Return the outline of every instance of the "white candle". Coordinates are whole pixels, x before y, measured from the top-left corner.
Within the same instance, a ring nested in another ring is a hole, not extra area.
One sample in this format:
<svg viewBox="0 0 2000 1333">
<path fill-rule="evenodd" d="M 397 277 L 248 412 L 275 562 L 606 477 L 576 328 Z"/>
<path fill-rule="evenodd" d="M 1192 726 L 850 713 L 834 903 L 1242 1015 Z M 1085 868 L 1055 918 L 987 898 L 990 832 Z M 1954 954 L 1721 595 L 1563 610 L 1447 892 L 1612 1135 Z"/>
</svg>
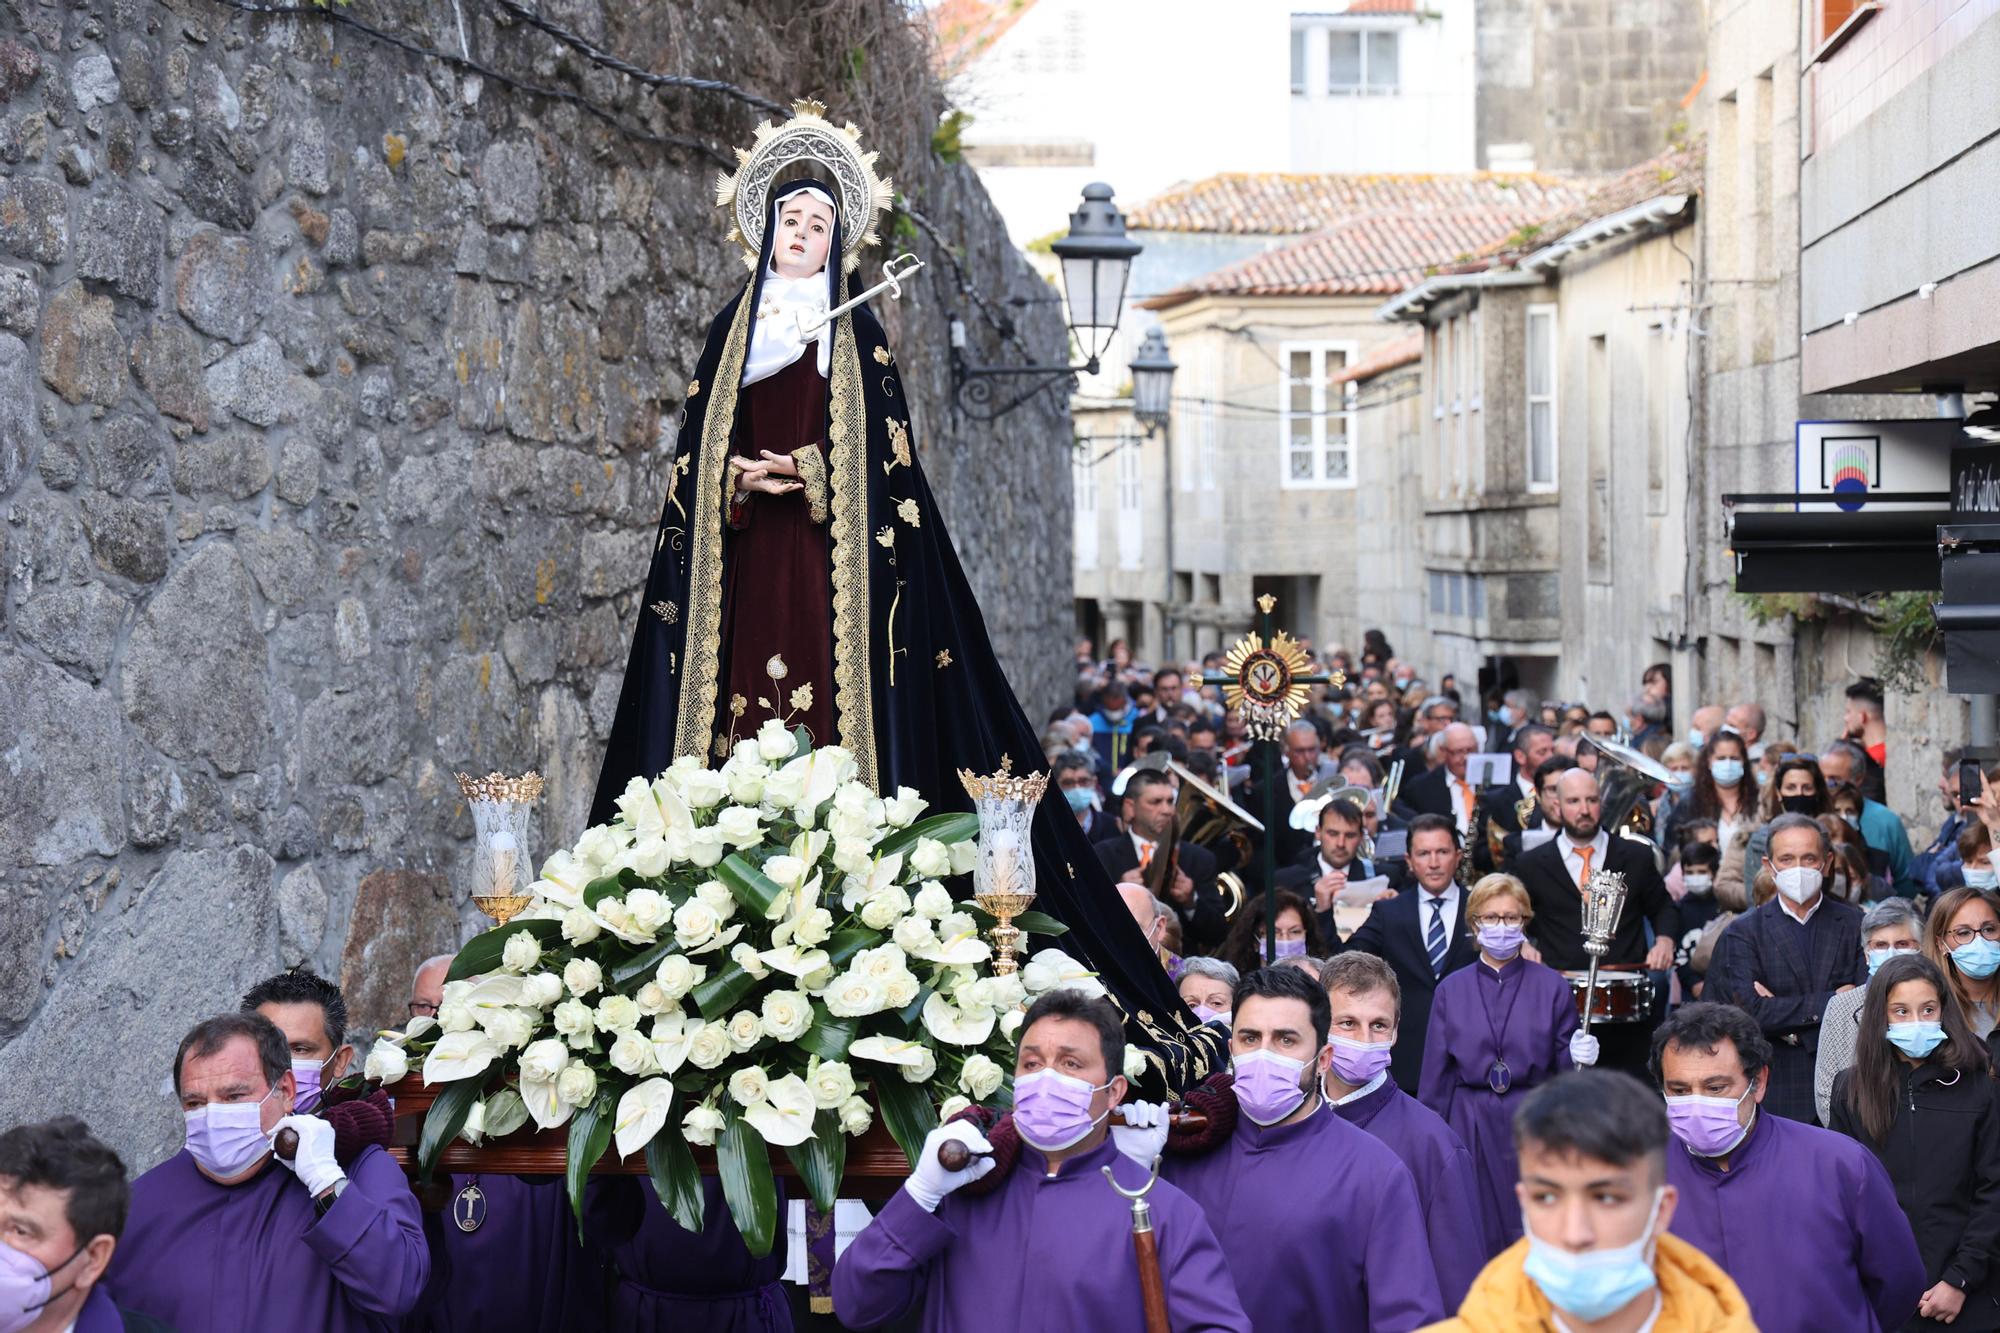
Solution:
<svg viewBox="0 0 2000 1333">
<path fill-rule="evenodd" d="M 1019 836 L 1011 830 L 1002 830 L 995 833 L 990 840 L 991 854 L 990 889 L 995 892 L 1010 893 L 1016 891 L 1020 853 Z"/>
</svg>

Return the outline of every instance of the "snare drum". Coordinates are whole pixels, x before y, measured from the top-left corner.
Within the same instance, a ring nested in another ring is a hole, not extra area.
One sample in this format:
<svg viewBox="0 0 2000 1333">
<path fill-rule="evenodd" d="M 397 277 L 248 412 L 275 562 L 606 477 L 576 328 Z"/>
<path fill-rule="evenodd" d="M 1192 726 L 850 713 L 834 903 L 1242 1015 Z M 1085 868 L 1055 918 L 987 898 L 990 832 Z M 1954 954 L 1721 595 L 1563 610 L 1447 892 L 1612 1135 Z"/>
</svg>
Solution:
<svg viewBox="0 0 2000 1333">
<path fill-rule="evenodd" d="M 1655 989 L 1649 974 L 1641 970 L 1600 968 L 1597 974 L 1595 996 L 1589 1003 L 1587 1014 L 1592 1023 L 1636 1023 L 1652 1018 Z M 1586 1016 L 1586 991 L 1589 984 L 1587 970 L 1563 972 L 1570 985 L 1580 1018 Z"/>
</svg>

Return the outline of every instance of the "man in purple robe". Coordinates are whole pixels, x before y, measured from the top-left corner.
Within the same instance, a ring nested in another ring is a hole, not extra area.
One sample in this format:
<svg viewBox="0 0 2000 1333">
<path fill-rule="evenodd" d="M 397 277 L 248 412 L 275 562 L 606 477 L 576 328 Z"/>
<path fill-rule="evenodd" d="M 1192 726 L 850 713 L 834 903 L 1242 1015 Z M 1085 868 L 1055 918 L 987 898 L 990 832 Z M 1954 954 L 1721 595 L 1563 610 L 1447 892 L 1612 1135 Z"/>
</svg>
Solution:
<svg viewBox="0 0 2000 1333">
<path fill-rule="evenodd" d="M 675 1333 L 683 1329 L 699 1329 L 706 1333 L 789 1333 L 795 1323 L 780 1280 L 786 1256 L 782 1243 L 764 1257 L 752 1256 L 732 1218 L 719 1178 L 703 1177 L 703 1227 L 698 1234 L 682 1228 L 662 1204 L 650 1179 L 612 1176 L 592 1179 L 586 1197 L 584 1223 L 587 1242 L 609 1260 L 617 1278 L 610 1294 L 608 1327 L 620 1333 Z M 777 1185 L 777 1206 L 781 1217 L 786 1207 L 785 1181 Z"/>
<path fill-rule="evenodd" d="M 1352 951 L 1330 960 L 1321 977 L 1330 1005 L 1330 1059 L 1322 1088 L 1336 1114 L 1381 1140 L 1406 1166 L 1415 1184 L 1444 1309 L 1457 1310 L 1489 1252 L 1477 1203 L 1475 1167 L 1469 1151 L 1439 1115 L 1400 1089 L 1389 1077 L 1388 1067 L 1400 1020 L 1400 990 L 1393 971 L 1380 957 Z"/>
<path fill-rule="evenodd" d="M 1319 1088 L 1328 1064 L 1329 1000 L 1317 980 L 1296 968 L 1272 967 L 1252 972 L 1237 984 L 1232 1001 L 1232 1087 L 1239 1109 L 1234 1132 L 1221 1147 L 1201 1155 L 1175 1155 L 1166 1159 L 1166 1177 L 1202 1205 L 1215 1229 L 1253 1327 L 1262 1330 L 1318 1328 L 1407 1333 L 1444 1317 L 1421 1209 L 1409 1171 L 1386 1145 L 1327 1109 Z"/>
<path fill-rule="evenodd" d="M 64 1117 L 45 1123 L 19 1125 L 0 1135 L 0 1327 L 18 1333 L 171 1333 L 167 1326 L 144 1315 L 120 1310 L 100 1281 L 118 1246 L 131 1196 L 122 1161 L 77 1119 Z"/>
<path fill-rule="evenodd" d="M 1144 1187 L 1149 1173 L 1117 1150 L 1104 1123 L 1126 1094 L 1123 1024 L 1109 1003 L 1066 988 L 1041 995 L 1025 1016 L 1017 1056 L 1011 1124 L 1022 1144 L 1019 1156 L 998 1187 L 976 1197 L 961 1188 L 996 1169 L 995 1158 L 981 1154 L 956 1171 L 937 1161 L 940 1145 L 954 1141 L 986 1155 L 993 1147 L 974 1125 L 957 1120 L 930 1133 L 907 1182 L 837 1260 L 833 1278 L 835 1313 L 848 1328 L 875 1328 L 920 1308 L 922 1329 L 935 1330 L 1009 1328 L 1138 1333 L 1145 1325 L 1129 1203 L 1103 1177 L 1105 1167 L 1126 1190 Z M 1250 1329 L 1220 1247 L 1199 1205 L 1164 1179 L 1148 1193 L 1171 1326 L 1177 1333 Z"/>
<path fill-rule="evenodd" d="M 416 1204 L 401 1171 L 380 1147 L 368 1146 L 344 1171 L 334 1160 L 334 1128 L 322 1119 L 292 1114 L 294 1089 L 290 1052 L 281 1030 L 259 1014 L 235 1013 L 204 1020 L 185 1036 L 175 1057 L 175 1085 L 187 1122 L 187 1147 L 134 1182 L 130 1217 L 105 1281 L 118 1301 L 187 1330 L 283 1329 L 287 1333 L 382 1333 L 417 1304 L 431 1267 Z M 298 1134 L 297 1154 L 274 1165 L 273 1137 L 282 1126 Z"/>
<path fill-rule="evenodd" d="M 1680 1193 L 1670 1230 L 1708 1254 L 1737 1282 L 1762 1333 L 1898 1330 L 1915 1314 L 1927 1274 L 1913 1233 L 1883 1166 L 1865 1147 L 1843 1135 L 1759 1110 L 1768 1088 L 1772 1050 L 1757 1020 L 1729 1004 L 1697 1003 L 1683 1006 L 1656 1031 L 1652 1060 L 1678 1144 L 1668 1154 L 1668 1180 Z"/>
<path fill-rule="evenodd" d="M 446 1209 L 423 1217 L 441 1271 L 434 1273 L 421 1306 L 401 1325 L 405 1333 L 489 1333 L 500 1328 L 513 1333 L 598 1333 L 605 1328 L 601 1265 L 582 1248 L 563 1177 L 529 1177 L 474 1173 L 450 1175 Z"/>
</svg>

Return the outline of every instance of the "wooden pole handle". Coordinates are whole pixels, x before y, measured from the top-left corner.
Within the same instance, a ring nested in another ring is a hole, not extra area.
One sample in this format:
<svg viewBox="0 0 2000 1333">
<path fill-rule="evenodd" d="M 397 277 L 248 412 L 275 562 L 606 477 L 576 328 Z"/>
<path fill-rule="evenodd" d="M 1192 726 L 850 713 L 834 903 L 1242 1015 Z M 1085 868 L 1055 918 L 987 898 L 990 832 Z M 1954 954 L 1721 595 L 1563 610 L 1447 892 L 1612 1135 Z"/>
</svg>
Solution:
<svg viewBox="0 0 2000 1333">
<path fill-rule="evenodd" d="M 299 1136 L 296 1130 L 288 1126 L 279 1129 L 273 1139 L 273 1151 L 278 1158 L 288 1162 L 295 1160 L 300 1143 Z"/>
<path fill-rule="evenodd" d="M 964 1170 L 975 1157 L 991 1156 L 990 1152 L 977 1151 L 953 1138 L 938 1145 L 936 1158 L 940 1166 L 949 1171 Z M 1208 1117 L 1196 1111 L 1170 1114 L 1169 1123 L 1172 1130 L 1199 1133 L 1208 1127 Z M 1115 1108 L 1111 1116 L 1116 1123 L 1123 1124 L 1122 1117 Z"/>
<path fill-rule="evenodd" d="M 1135 1256 L 1141 1288 L 1146 1333 L 1171 1333 L 1164 1282 L 1159 1259 L 1157 1233 L 1149 1229 L 1133 1233 Z"/>
</svg>

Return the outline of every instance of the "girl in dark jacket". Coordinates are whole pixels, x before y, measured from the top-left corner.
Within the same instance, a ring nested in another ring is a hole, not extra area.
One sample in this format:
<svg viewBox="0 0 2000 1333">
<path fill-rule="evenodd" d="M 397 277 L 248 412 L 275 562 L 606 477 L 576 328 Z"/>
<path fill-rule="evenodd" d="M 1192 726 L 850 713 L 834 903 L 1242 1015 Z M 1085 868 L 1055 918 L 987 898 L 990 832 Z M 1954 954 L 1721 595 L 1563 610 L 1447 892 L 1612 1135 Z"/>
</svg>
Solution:
<svg viewBox="0 0 2000 1333">
<path fill-rule="evenodd" d="M 1836 1077 L 1831 1100 L 1831 1126 L 1870 1147 L 1886 1167 L 1916 1237 L 1930 1284 L 1906 1330 L 1949 1327 L 1961 1333 L 2000 1330 L 2000 1148 L 2000 1087 L 1990 1075 L 1986 1049 L 1970 1032 L 1953 994 L 1935 965 L 1920 955 L 1898 955 L 1885 962 L 1872 979 L 1859 1018 L 1855 1064 Z"/>
</svg>

